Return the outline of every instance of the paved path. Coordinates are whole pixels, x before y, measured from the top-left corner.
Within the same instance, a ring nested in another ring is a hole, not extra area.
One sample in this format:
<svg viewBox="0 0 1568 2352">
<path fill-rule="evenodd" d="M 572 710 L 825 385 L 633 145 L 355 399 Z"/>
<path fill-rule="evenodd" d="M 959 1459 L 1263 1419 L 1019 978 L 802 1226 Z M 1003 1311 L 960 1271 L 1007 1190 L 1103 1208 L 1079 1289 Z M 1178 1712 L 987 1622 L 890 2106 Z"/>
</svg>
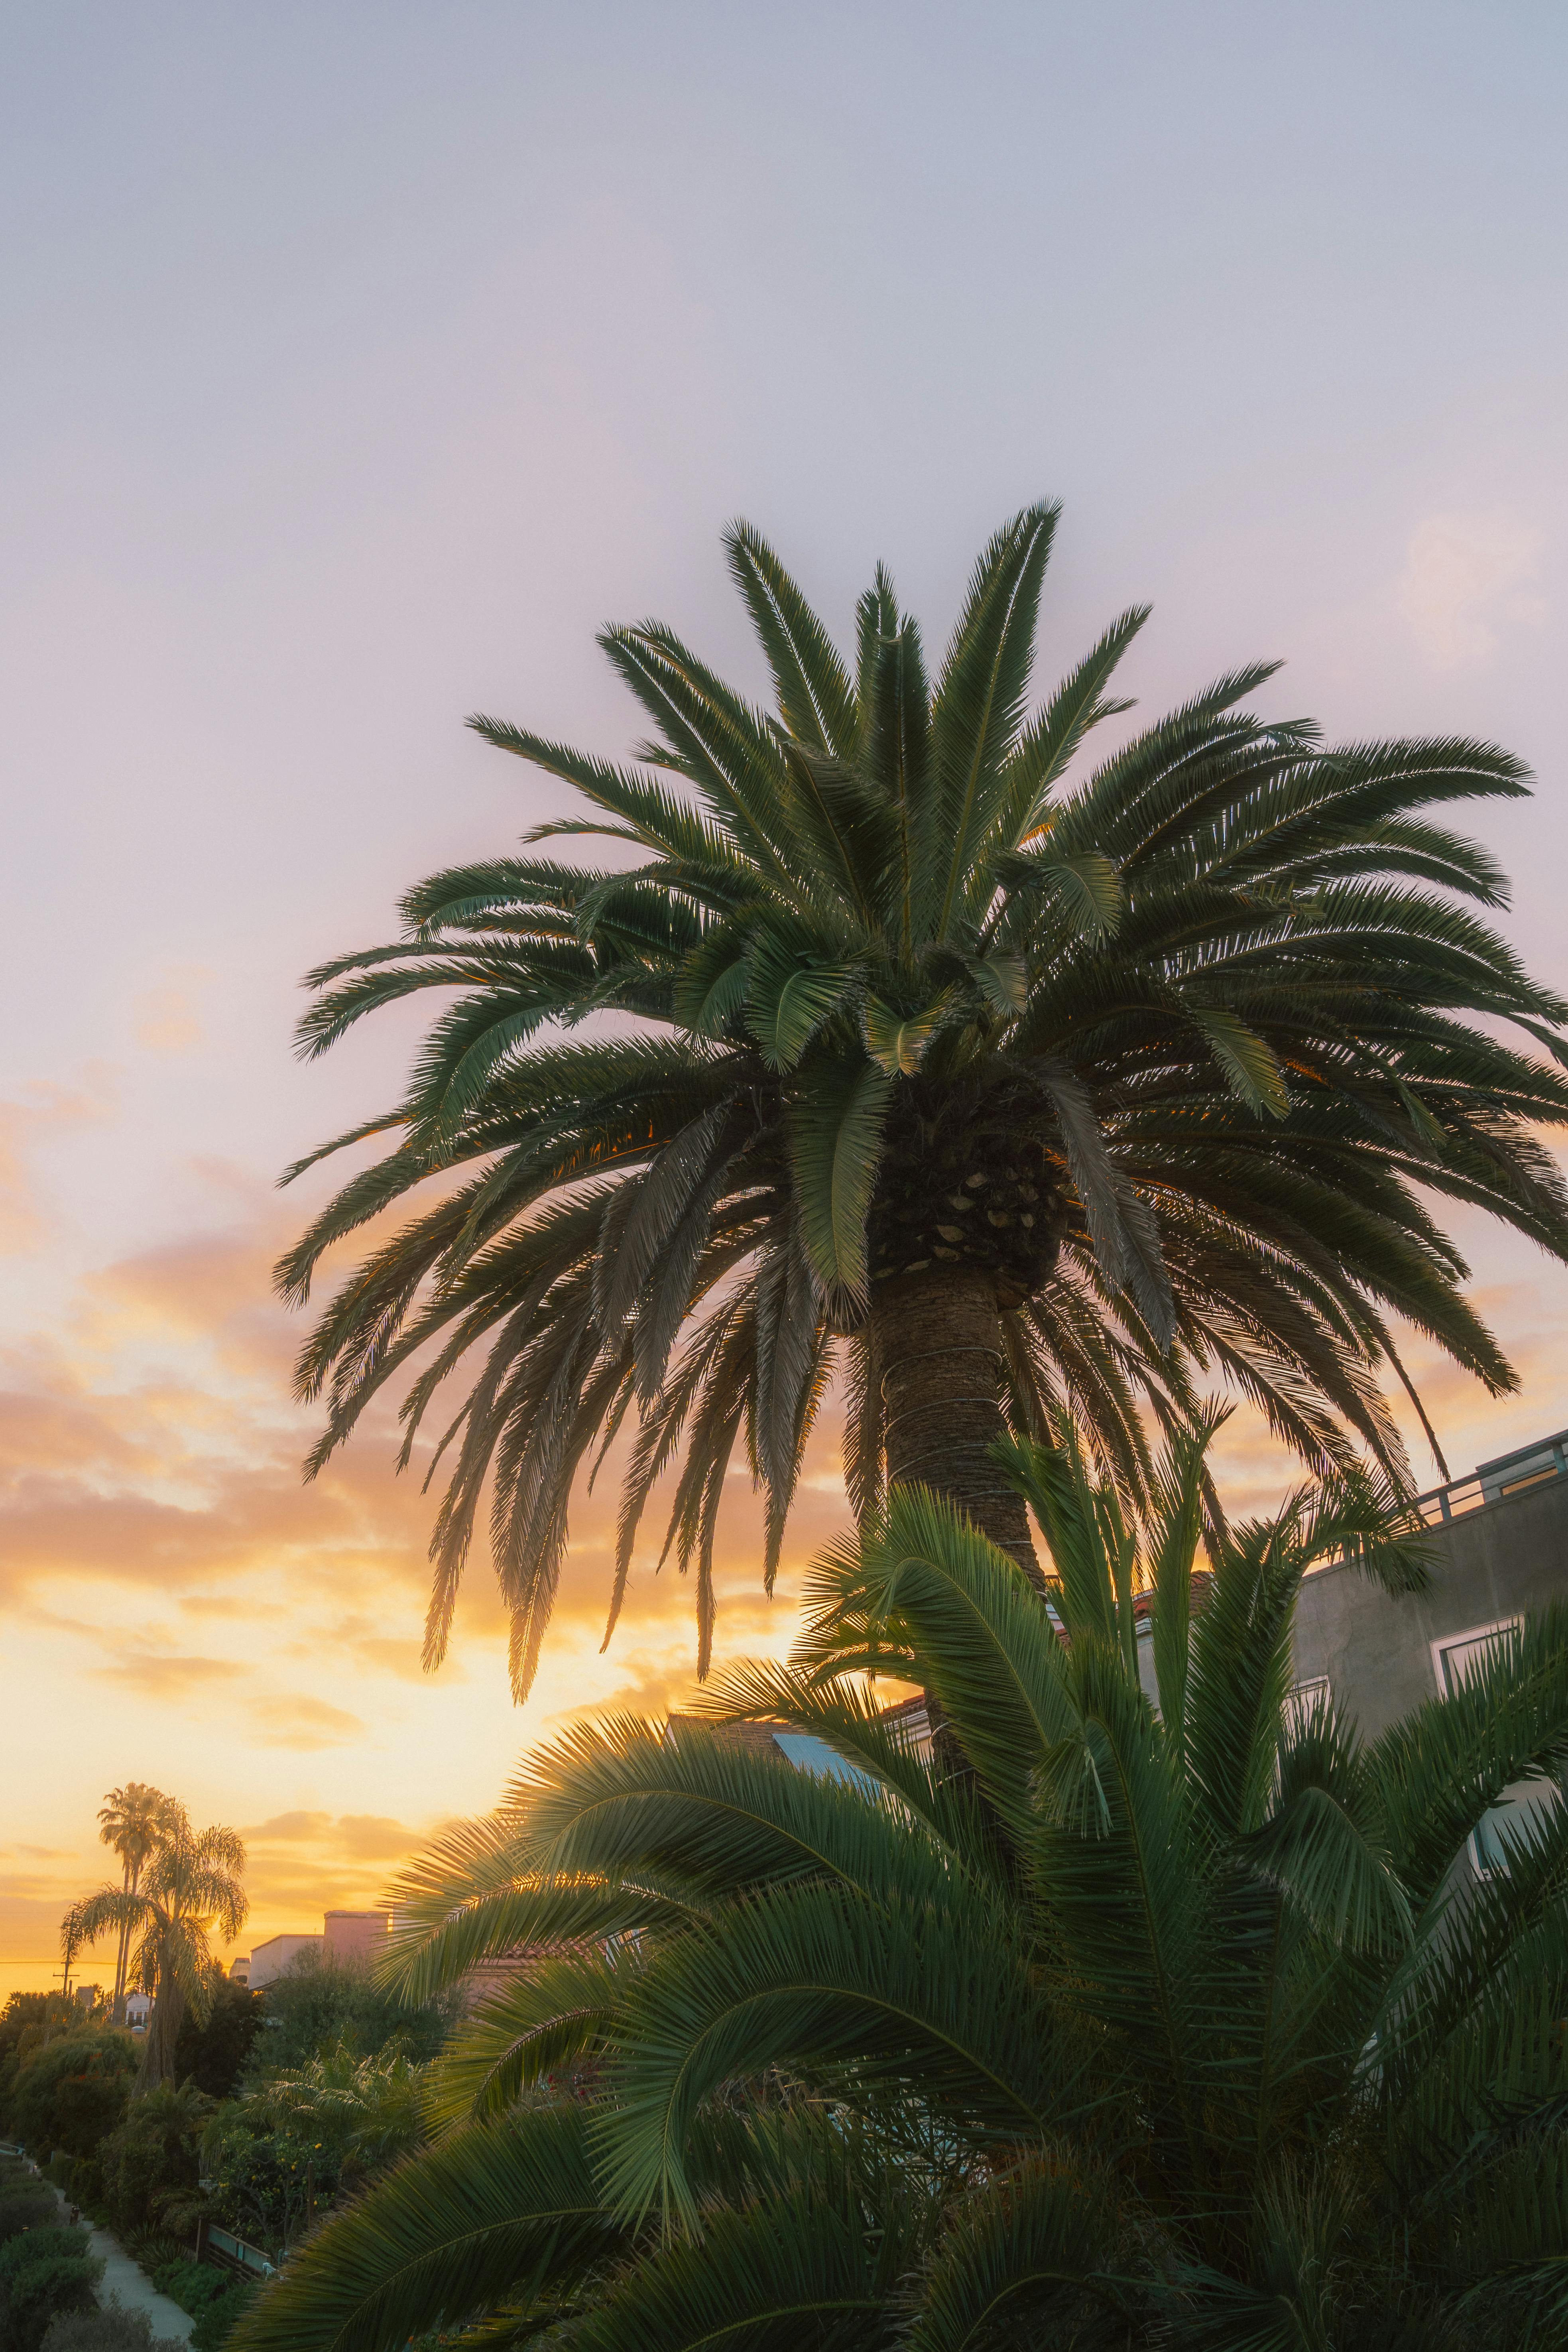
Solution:
<svg viewBox="0 0 1568 2352">
<path fill-rule="evenodd" d="M 108 2231 L 88 2223 L 90 2230 L 91 2252 L 106 2264 L 100 2290 L 101 2303 L 115 2294 L 125 2309 L 145 2311 L 150 2316 L 154 2337 L 171 2338 L 188 2345 L 194 2325 L 193 2318 L 170 2298 L 156 2291 L 145 2275 Z M 63 2216 L 68 2210 L 68 2200 L 56 2189 Z"/>
</svg>

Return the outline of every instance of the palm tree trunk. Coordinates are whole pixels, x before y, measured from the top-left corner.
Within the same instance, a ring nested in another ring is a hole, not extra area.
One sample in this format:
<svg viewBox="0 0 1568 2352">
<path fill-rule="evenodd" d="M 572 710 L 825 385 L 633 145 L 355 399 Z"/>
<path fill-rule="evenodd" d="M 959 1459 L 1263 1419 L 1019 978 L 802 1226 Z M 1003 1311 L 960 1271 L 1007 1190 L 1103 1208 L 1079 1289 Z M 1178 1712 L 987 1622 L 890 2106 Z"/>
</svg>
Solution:
<svg viewBox="0 0 1568 2352">
<path fill-rule="evenodd" d="M 137 2097 L 175 2082 L 175 2049 L 185 2008 L 184 1993 L 170 1973 L 160 1969 L 134 2088 Z"/>
<path fill-rule="evenodd" d="M 993 1273 L 983 1267 L 954 1265 L 897 1277 L 874 1290 L 871 1315 L 872 1357 L 880 1377 L 888 1486 L 916 1481 L 952 1498 L 999 1548 L 1010 1554 L 1036 1583 L 1043 1585 L 1024 1503 L 988 1455 L 1007 1427 L 1001 1404 L 1003 1365 L 1000 1318 Z"/>
<path fill-rule="evenodd" d="M 130 1938 L 130 1924 L 122 1921 L 119 1935 L 111 2021 L 117 2026 L 123 2022 Z M 134 1892 L 134 1879 L 131 1859 L 127 1857 L 124 1864 L 123 1883 L 126 1893 Z"/>
</svg>

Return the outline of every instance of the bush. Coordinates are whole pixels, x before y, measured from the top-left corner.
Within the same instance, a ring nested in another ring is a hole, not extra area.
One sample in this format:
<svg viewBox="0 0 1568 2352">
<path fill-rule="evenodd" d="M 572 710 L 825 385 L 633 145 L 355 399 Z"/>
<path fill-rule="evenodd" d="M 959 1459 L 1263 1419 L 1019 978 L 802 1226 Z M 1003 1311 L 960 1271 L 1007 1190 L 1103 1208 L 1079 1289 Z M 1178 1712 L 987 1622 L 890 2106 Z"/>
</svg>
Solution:
<svg viewBox="0 0 1568 2352">
<path fill-rule="evenodd" d="M 43 2339 L 41 2352 L 184 2352 L 178 2337 L 153 2337 L 151 2319 L 146 2313 L 127 2311 L 113 2294 L 102 2311 L 58 2315 L 52 2321 Z"/>
<path fill-rule="evenodd" d="M 209 2105 L 194 2088 L 154 2090 L 132 2103 L 123 2123 L 101 2142 L 99 2151 L 104 2203 L 117 2233 L 158 2224 L 169 2206 L 194 2199 L 198 2183 L 198 2142 Z"/>
<path fill-rule="evenodd" d="M 50 2323 L 59 2314 L 90 2313 L 96 2306 L 96 2287 L 104 2269 L 101 2261 L 91 2255 L 88 2231 L 79 2228 L 39 2228 L 14 2236 L 0 2251 L 0 2345 L 5 2352 L 37 2352 Z"/>
<path fill-rule="evenodd" d="M 34 2151 L 62 2149 L 76 2157 L 89 2157 L 124 2117 L 139 2059 L 130 2036 L 117 2032 L 94 2030 L 69 2034 L 24 2056 L 10 2092 L 9 2107 L 13 2127 Z"/>
<path fill-rule="evenodd" d="M 56 2221 L 58 2214 L 58 2199 L 42 2182 L 28 2182 L 23 2186 L 0 2188 L 0 2245 L 20 2232 Z"/>
<path fill-rule="evenodd" d="M 156 2290 L 178 2304 L 180 2307 L 195 2317 L 206 2310 L 224 2292 L 228 2274 L 213 2265 L 201 2263 L 183 2253 L 177 2259 L 162 2263 L 152 2273 L 152 2282 Z"/>
<path fill-rule="evenodd" d="M 136 2230 L 124 2232 L 120 2240 L 123 2250 L 151 2280 L 159 2268 L 186 2258 L 187 2249 L 181 2242 L 166 2232 L 152 2230 Z"/>
<path fill-rule="evenodd" d="M 178 2082 L 191 2081 L 207 2096 L 223 2100 L 232 2095 L 245 2069 L 263 2021 L 265 2000 L 244 1986 L 226 1979 L 216 1989 L 213 2008 L 205 2024 L 198 2024 L 188 2008 L 183 2019 L 175 2046 L 174 2071 Z"/>
<path fill-rule="evenodd" d="M 422 2062 L 437 2053 L 457 2014 L 457 2004 L 447 1997 L 412 2011 L 404 2008 L 361 1969 L 344 1969 L 308 1948 L 259 1996 L 264 2023 L 253 2044 L 245 2079 L 247 2086 L 254 2086 L 279 2070 L 295 2070 L 341 2045 L 360 2058 L 377 2054 L 395 2040 L 401 2042 L 412 2059 Z"/>
<path fill-rule="evenodd" d="M 256 2283 L 237 2279 L 229 2284 L 195 2321 L 190 2338 L 192 2352 L 219 2352 L 239 2320 L 254 2303 L 259 2289 Z"/>
</svg>

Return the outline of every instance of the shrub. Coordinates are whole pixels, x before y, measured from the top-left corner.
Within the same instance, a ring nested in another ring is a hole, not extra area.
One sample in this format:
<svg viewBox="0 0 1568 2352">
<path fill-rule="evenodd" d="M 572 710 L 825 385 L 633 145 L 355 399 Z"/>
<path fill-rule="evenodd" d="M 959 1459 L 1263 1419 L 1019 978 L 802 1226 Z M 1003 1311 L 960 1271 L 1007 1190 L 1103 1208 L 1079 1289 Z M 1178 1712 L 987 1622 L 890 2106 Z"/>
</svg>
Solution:
<svg viewBox="0 0 1568 2352">
<path fill-rule="evenodd" d="M 156 2225 L 169 2206 L 194 2197 L 198 2180 L 197 2147 L 209 2104 L 191 2085 L 178 2090 L 155 2090 L 132 2103 L 123 2123 L 101 2142 L 99 2151 L 104 2202 L 117 2232 Z"/>
<path fill-rule="evenodd" d="M 0 2245 L 19 2232 L 55 2221 L 58 2212 L 58 2201 L 53 2193 L 40 2182 L 29 2182 L 24 2186 L 0 2188 Z"/>
<path fill-rule="evenodd" d="M 182 2021 L 174 2056 L 176 2081 L 192 2081 L 204 2095 L 221 2100 L 232 2095 L 245 2069 L 263 2021 L 264 1997 L 229 1979 L 216 1988 L 213 2008 L 205 2022 L 199 2024 L 188 2008 Z"/>
<path fill-rule="evenodd" d="M 91 2252 L 88 2231 L 79 2228 L 39 2228 L 14 2236 L 0 2251 L 0 2344 L 5 2352 L 37 2352 L 51 2321 L 58 2315 L 94 2310 L 97 2284 L 104 2266 Z"/>
<path fill-rule="evenodd" d="M 261 1995 L 263 2025 L 252 2046 L 245 2081 L 251 2087 L 280 2070 L 295 2070 L 341 2045 L 358 2058 L 376 2055 L 396 2040 L 416 2062 L 436 2055 L 459 2011 L 451 1996 L 444 1996 L 412 2011 L 403 2008 L 395 1995 L 379 1988 L 363 1969 L 344 1969 L 307 1948 Z"/>
<path fill-rule="evenodd" d="M 53 2319 L 43 2339 L 40 2352 L 184 2352 L 179 2338 L 153 2336 L 151 2319 L 145 2312 L 127 2311 L 113 2294 L 103 2310 L 61 2315 Z"/>
<path fill-rule="evenodd" d="M 259 2290 L 256 2283 L 239 2280 L 228 2284 L 196 2319 L 190 2338 L 192 2352 L 219 2352 L 238 2322 L 254 2302 Z"/>
<path fill-rule="evenodd" d="M 147 2229 L 125 2231 L 121 2238 L 122 2248 L 150 2280 L 160 2267 L 186 2259 L 187 2250 L 181 2242 L 165 2231 Z"/>
<path fill-rule="evenodd" d="M 213 2265 L 201 2263 L 183 2252 L 176 2259 L 161 2263 L 152 2273 L 153 2284 L 156 2290 L 179 2305 L 181 2308 L 195 2316 L 207 2309 L 223 2294 L 228 2274 Z"/>
<path fill-rule="evenodd" d="M 117 2127 L 125 2115 L 137 2064 L 136 2048 L 128 2034 L 94 2029 L 71 2034 L 26 2055 L 17 2071 L 8 2101 L 14 2128 L 36 2150 L 63 2149 L 78 2158 L 92 2155 L 104 2137 Z"/>
</svg>

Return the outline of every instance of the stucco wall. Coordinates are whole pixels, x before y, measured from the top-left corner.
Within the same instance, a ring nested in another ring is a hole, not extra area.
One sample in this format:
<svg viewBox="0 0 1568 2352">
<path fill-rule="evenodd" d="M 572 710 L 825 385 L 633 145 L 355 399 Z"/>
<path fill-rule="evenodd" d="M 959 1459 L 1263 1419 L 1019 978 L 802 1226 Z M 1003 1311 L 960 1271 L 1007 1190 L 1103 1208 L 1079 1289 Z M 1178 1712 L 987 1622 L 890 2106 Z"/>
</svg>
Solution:
<svg viewBox="0 0 1568 2352">
<path fill-rule="evenodd" d="M 1336 1706 L 1373 1736 L 1436 1693 L 1431 1643 L 1519 1613 L 1536 1612 L 1553 1599 L 1568 1599 L 1568 1479 L 1560 1478 L 1501 1500 L 1432 1532 L 1430 1591 L 1421 1596 L 1394 1598 L 1348 1569 L 1331 1569 L 1308 1579 L 1301 1591 L 1296 1618 L 1295 1672 L 1299 1682 L 1327 1675 Z"/>
</svg>

